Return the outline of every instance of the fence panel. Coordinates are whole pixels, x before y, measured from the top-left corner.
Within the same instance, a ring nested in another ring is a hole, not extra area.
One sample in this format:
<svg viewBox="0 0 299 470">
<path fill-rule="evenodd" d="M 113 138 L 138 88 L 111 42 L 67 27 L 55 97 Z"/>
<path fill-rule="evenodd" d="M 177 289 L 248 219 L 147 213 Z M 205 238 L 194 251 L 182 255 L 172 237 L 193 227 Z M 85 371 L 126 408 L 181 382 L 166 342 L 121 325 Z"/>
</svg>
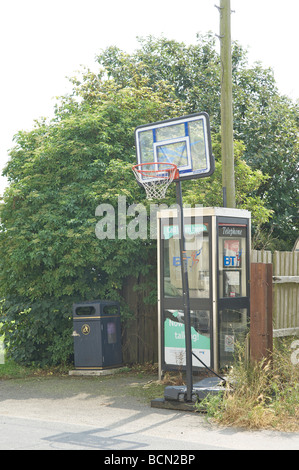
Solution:
<svg viewBox="0 0 299 470">
<path fill-rule="evenodd" d="M 136 290 L 136 287 L 142 287 L 147 279 L 140 276 L 140 278 L 129 277 L 122 291 L 122 295 L 132 314 L 131 318 L 127 319 L 123 325 L 122 342 L 123 359 L 124 363 L 134 363 L 157 362 L 158 356 L 157 305 L 148 305 L 144 302 L 144 298 L 149 294 L 149 287 Z"/>
<path fill-rule="evenodd" d="M 275 330 L 283 330 L 286 332 L 291 332 L 298 331 L 299 323 L 299 252 L 280 252 L 276 251 L 273 255 L 270 251 L 262 251 L 252 250 L 251 255 L 251 262 L 256 263 L 273 263 L 273 290 L 274 294 L 273 305 L 273 322 Z"/>
<path fill-rule="evenodd" d="M 256 250 L 252 250 L 251 253 L 251 262 L 254 263 L 261 263 L 272 264 L 272 253 L 271 251 L 263 250 L 262 251 Z"/>
<path fill-rule="evenodd" d="M 273 258 L 273 269 L 274 291 L 274 317 L 273 315 L 275 329 L 294 328 L 299 326 L 299 252 L 281 252 L 275 251 Z"/>
</svg>

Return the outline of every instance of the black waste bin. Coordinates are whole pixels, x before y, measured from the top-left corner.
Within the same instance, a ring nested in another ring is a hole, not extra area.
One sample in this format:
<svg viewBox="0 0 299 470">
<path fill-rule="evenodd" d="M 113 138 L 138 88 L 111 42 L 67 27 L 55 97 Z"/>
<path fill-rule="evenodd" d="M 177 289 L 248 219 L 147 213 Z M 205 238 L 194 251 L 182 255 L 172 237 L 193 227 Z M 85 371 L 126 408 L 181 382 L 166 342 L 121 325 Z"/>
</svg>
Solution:
<svg viewBox="0 0 299 470">
<path fill-rule="evenodd" d="M 112 301 L 97 300 L 94 301 L 78 303 L 73 305 L 73 325 L 74 329 L 73 333 L 74 341 L 74 364 L 76 369 L 102 369 L 122 366 L 121 335 L 121 325 L 119 303 Z"/>
</svg>

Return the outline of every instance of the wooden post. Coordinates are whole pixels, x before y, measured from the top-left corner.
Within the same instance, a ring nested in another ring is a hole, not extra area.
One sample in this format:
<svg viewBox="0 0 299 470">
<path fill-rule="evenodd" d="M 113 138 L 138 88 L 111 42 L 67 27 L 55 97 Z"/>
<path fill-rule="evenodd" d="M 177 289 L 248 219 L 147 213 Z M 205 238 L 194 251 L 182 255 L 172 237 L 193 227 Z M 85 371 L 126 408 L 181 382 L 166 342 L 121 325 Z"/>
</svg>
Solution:
<svg viewBox="0 0 299 470">
<path fill-rule="evenodd" d="M 269 358 L 270 360 L 273 350 L 273 341 L 272 296 L 272 277 L 273 273 L 272 264 L 255 263 L 251 263 L 251 280 L 250 315 L 250 357 L 252 361 L 260 361 Z"/>
<path fill-rule="evenodd" d="M 233 112 L 232 89 L 232 62 L 231 39 L 231 4 L 230 0 L 220 0 L 220 38 L 221 46 L 220 50 L 221 60 L 221 138 L 222 160 L 222 180 L 223 188 L 224 206 L 233 208 L 236 207 L 235 196 L 234 154 L 233 141 L 234 141 L 233 132 Z"/>
</svg>

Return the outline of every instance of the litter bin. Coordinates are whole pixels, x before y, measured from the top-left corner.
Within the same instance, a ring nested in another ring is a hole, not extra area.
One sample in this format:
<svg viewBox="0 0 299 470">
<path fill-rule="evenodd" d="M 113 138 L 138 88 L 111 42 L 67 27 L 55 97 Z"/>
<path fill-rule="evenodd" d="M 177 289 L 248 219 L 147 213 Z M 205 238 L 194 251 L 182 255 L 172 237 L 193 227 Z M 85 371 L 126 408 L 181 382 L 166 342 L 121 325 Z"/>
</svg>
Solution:
<svg viewBox="0 0 299 470">
<path fill-rule="evenodd" d="M 121 335 L 121 324 L 119 303 L 112 301 L 97 300 L 94 301 L 78 303 L 73 305 L 73 325 L 74 329 L 73 333 L 74 341 L 74 361 L 75 369 L 102 369 L 122 366 Z"/>
</svg>

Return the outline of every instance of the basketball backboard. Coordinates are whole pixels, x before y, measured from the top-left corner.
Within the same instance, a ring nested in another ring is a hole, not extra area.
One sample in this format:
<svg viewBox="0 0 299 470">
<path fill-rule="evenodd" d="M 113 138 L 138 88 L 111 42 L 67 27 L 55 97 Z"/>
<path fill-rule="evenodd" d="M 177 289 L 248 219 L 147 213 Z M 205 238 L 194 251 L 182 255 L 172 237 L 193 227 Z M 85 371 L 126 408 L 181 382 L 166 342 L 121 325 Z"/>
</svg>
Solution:
<svg viewBox="0 0 299 470">
<path fill-rule="evenodd" d="M 199 113 L 145 125 L 137 127 L 135 131 L 135 136 L 137 159 L 137 164 L 154 163 L 171 163 L 176 165 L 179 171 L 179 179 L 182 180 L 207 177 L 211 175 L 214 171 L 214 160 L 212 156 L 209 116 L 205 113 Z"/>
</svg>

